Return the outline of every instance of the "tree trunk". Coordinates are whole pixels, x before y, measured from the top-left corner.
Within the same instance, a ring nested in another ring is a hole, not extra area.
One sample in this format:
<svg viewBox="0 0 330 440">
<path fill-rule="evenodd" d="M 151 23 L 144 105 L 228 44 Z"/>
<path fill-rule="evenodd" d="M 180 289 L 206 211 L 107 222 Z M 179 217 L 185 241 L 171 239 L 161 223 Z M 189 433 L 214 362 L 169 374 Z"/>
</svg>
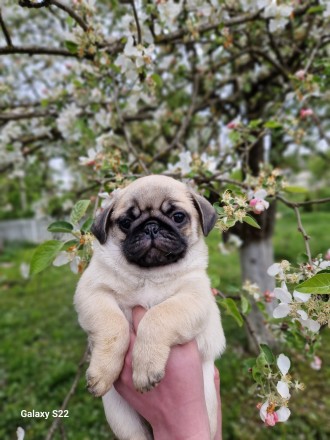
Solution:
<svg viewBox="0 0 330 440">
<path fill-rule="evenodd" d="M 247 280 L 258 285 L 262 294 L 267 290 L 273 291 L 275 286 L 274 279 L 267 274 L 267 269 L 274 262 L 273 257 L 273 248 L 271 238 L 267 238 L 259 241 L 251 241 L 241 247 L 240 256 L 243 283 Z M 248 338 L 250 350 L 257 352 L 256 340 L 260 343 L 265 343 L 274 348 L 276 344 L 272 334 L 265 324 L 265 320 L 261 312 L 253 299 L 251 314 L 247 315 Z M 267 303 L 266 312 L 271 314 L 273 309 L 273 303 Z"/>
<path fill-rule="evenodd" d="M 247 280 L 258 285 L 262 294 L 267 290 L 273 291 L 275 286 L 274 281 L 267 273 L 267 269 L 274 262 L 273 257 L 273 252 L 272 237 L 274 229 L 276 208 L 276 203 L 272 202 L 267 210 L 258 215 L 254 215 L 256 220 L 260 226 L 260 229 L 253 228 L 245 223 L 238 224 L 237 233 L 243 242 L 240 253 L 242 280 L 243 282 Z M 265 343 L 275 349 L 276 344 L 275 339 L 270 330 L 266 325 L 264 316 L 253 300 L 252 310 L 246 319 L 246 324 L 248 331 L 249 349 L 255 352 L 258 350 L 256 342 L 261 343 Z M 247 164 L 252 175 L 257 176 L 259 172 L 260 165 L 264 160 L 264 142 L 261 138 L 249 152 L 247 159 Z M 273 303 L 267 303 L 266 311 L 271 315 L 273 308 Z M 255 115 L 249 115 L 250 119 L 255 118 Z"/>
</svg>

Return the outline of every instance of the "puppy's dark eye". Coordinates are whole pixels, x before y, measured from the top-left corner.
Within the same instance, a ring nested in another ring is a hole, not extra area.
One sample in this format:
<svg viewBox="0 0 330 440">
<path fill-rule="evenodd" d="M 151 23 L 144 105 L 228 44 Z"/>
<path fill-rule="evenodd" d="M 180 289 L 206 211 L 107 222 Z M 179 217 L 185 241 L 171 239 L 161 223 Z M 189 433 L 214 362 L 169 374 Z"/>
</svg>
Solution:
<svg viewBox="0 0 330 440">
<path fill-rule="evenodd" d="M 119 221 L 119 225 L 121 229 L 126 231 L 127 230 L 129 229 L 132 222 L 131 220 L 126 218 L 127 219 L 123 219 Z"/>
<path fill-rule="evenodd" d="M 180 212 L 177 212 L 173 214 L 173 218 L 174 222 L 179 224 L 183 222 L 184 221 L 186 217 L 184 213 Z"/>
</svg>

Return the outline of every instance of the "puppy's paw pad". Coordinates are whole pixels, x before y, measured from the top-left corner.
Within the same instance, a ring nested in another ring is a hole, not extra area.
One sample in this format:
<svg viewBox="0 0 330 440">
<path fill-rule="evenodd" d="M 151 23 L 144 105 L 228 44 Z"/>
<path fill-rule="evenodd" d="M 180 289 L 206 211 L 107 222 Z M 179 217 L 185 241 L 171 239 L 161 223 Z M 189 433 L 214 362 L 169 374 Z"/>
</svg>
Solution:
<svg viewBox="0 0 330 440">
<path fill-rule="evenodd" d="M 87 371 L 86 375 L 87 383 L 87 387 L 88 391 L 96 397 L 100 397 L 104 395 L 111 387 L 113 382 L 104 380 L 105 375 L 95 374 L 95 373 L 88 370 Z"/>
<path fill-rule="evenodd" d="M 134 386 L 136 390 L 142 393 L 147 392 L 158 386 L 158 385 L 163 378 L 165 374 L 165 371 L 159 371 L 151 372 L 153 371 L 149 371 L 145 373 L 147 374 L 135 373 L 133 371 L 133 380 Z"/>
</svg>

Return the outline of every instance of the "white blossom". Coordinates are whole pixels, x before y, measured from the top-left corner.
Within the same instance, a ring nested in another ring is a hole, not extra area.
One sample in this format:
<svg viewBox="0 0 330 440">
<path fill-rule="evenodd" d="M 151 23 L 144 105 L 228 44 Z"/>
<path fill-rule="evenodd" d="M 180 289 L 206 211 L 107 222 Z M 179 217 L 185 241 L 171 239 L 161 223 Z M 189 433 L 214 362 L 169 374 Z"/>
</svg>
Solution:
<svg viewBox="0 0 330 440">
<path fill-rule="evenodd" d="M 53 262 L 53 265 L 57 267 L 70 263 L 70 268 L 73 273 L 78 274 L 79 270 L 79 265 L 81 261 L 81 258 L 73 252 L 61 251 L 57 256 Z"/>
<path fill-rule="evenodd" d="M 285 399 L 289 399 L 291 396 L 289 391 L 289 387 L 287 383 L 283 381 L 278 381 L 276 388 L 281 397 Z"/>
<path fill-rule="evenodd" d="M 62 134 L 64 138 L 68 140 L 77 141 L 80 139 L 81 135 L 80 131 L 76 128 L 76 121 L 78 116 L 81 112 L 81 109 L 74 103 L 68 105 L 62 110 L 57 119 L 56 123 L 59 130 Z"/>
<path fill-rule="evenodd" d="M 18 427 L 16 431 L 17 439 L 18 440 L 24 440 L 25 435 L 25 431 L 22 427 Z"/>
<path fill-rule="evenodd" d="M 276 0 L 272 0 L 272 2 L 268 5 L 266 7 L 262 15 L 266 18 L 271 18 L 269 24 L 269 28 L 270 32 L 275 32 L 280 29 L 284 28 L 288 22 L 288 19 L 293 11 L 293 7 L 285 4 L 278 5 Z"/>
<path fill-rule="evenodd" d="M 290 360 L 286 355 L 282 354 L 280 354 L 277 359 L 277 365 L 283 377 L 284 376 L 288 373 L 288 372 L 290 368 L 291 364 Z"/>
<path fill-rule="evenodd" d="M 99 154 L 102 150 L 102 148 L 99 144 L 95 147 L 97 148 L 91 148 L 87 150 L 87 157 L 83 156 L 79 157 L 80 166 L 81 165 L 93 165 Z"/>
<path fill-rule="evenodd" d="M 170 171 L 174 171 L 178 169 L 180 169 L 182 174 L 184 175 L 190 172 L 191 168 L 192 156 L 190 151 L 184 151 L 186 152 L 181 152 L 179 155 L 179 161 L 173 165 L 171 164 L 168 165 L 168 170 Z"/>
<path fill-rule="evenodd" d="M 277 422 L 286 422 L 290 416 L 291 412 L 290 411 L 287 407 L 282 406 L 276 411 L 273 412 L 276 414 L 276 420 L 274 424 Z M 271 426 L 273 426 L 273 424 L 267 423 L 267 419 L 269 416 L 269 412 L 268 414 L 267 410 L 269 406 L 269 402 L 268 400 L 261 406 L 260 411 L 260 417 L 262 421 Z"/>
<path fill-rule="evenodd" d="M 23 262 L 20 266 L 20 273 L 23 279 L 29 279 L 30 265 L 28 263 Z"/>
<path fill-rule="evenodd" d="M 177 17 L 181 13 L 182 9 L 183 1 L 181 0 L 181 1 L 177 3 L 173 0 L 169 0 L 164 2 L 165 1 L 158 2 L 157 7 L 158 8 L 161 19 L 166 25 L 169 29 L 172 29 Z"/>
<path fill-rule="evenodd" d="M 210 156 L 206 153 L 204 151 L 200 157 L 200 158 L 207 170 L 213 173 L 215 172 L 219 161 L 215 156 Z"/>
</svg>

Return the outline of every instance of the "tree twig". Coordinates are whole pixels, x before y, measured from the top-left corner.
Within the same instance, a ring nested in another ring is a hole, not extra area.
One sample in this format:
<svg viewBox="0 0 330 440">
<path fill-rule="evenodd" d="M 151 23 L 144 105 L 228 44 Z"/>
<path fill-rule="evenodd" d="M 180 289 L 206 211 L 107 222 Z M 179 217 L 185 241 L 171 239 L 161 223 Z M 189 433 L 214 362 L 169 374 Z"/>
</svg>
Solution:
<svg viewBox="0 0 330 440">
<path fill-rule="evenodd" d="M 308 257 L 309 264 L 312 265 L 312 261 L 311 252 L 309 244 L 310 237 L 307 234 L 302 224 L 301 218 L 300 214 L 299 209 L 296 205 L 294 208 L 294 210 L 296 215 L 298 226 L 298 230 L 302 235 L 304 239 L 305 245 L 306 253 Z"/>
<path fill-rule="evenodd" d="M 134 18 L 136 23 L 137 31 L 137 43 L 140 44 L 142 43 L 142 38 L 141 27 L 140 25 L 138 16 L 134 0 L 131 0 L 132 9 L 133 9 Z"/>
<path fill-rule="evenodd" d="M 11 47 L 13 46 L 12 43 L 11 37 L 8 29 L 4 21 L 2 16 L 2 12 L 0 8 L 0 26 L 2 30 L 5 37 L 6 43 L 7 41 L 7 46 Z"/>
<path fill-rule="evenodd" d="M 243 314 L 238 310 L 240 314 L 246 325 L 246 327 L 248 331 L 249 332 L 258 352 L 260 351 L 260 347 L 258 339 L 256 333 L 252 327 L 248 319 L 248 317 Z M 230 298 L 224 294 L 224 293 L 217 289 L 217 293 L 221 298 L 225 299 Z"/>
<path fill-rule="evenodd" d="M 168 152 L 175 148 L 180 141 L 182 137 L 186 132 L 192 117 L 193 116 L 199 89 L 199 77 L 197 74 L 194 79 L 193 93 L 191 103 L 188 109 L 186 116 L 183 120 L 181 125 L 171 143 L 163 150 L 154 156 L 150 163 L 151 164 L 153 163 Z"/>
<path fill-rule="evenodd" d="M 121 111 L 118 98 L 119 90 L 120 89 L 116 88 L 114 94 L 114 100 L 118 117 L 118 118 L 120 122 L 129 151 L 131 152 L 142 168 L 146 174 L 150 174 L 149 170 L 148 169 L 138 153 L 132 143 L 130 139 L 130 137 L 123 117 Z"/>
<path fill-rule="evenodd" d="M 80 378 L 82 374 L 85 362 L 86 362 L 89 351 L 89 347 L 87 343 L 87 345 L 85 351 L 78 365 L 76 375 L 70 389 L 63 402 L 60 409 L 63 411 L 66 409 L 69 402 L 71 398 L 74 394 L 78 385 Z M 59 427 L 61 423 L 62 419 L 62 418 L 58 417 L 54 419 L 54 420 L 45 438 L 45 440 L 51 440 L 53 437 L 56 431 Z"/>
</svg>

